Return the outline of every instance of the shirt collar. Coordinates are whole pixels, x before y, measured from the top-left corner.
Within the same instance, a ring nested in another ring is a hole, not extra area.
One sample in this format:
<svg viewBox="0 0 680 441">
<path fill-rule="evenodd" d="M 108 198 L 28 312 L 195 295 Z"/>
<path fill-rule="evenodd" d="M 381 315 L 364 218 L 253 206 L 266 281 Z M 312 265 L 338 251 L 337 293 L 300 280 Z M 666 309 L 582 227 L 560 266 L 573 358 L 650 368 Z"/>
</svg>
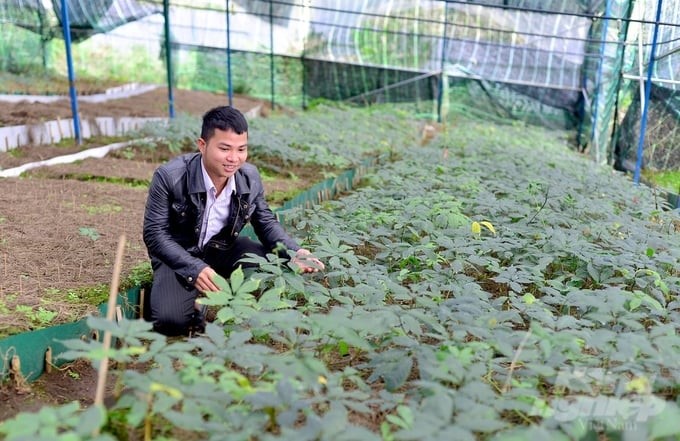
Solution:
<svg viewBox="0 0 680 441">
<path fill-rule="evenodd" d="M 210 192 L 214 195 L 216 188 L 212 180 L 208 174 L 201 158 L 200 164 L 204 183 L 206 191 Z M 229 196 L 236 191 L 236 185 L 234 175 L 228 179 L 228 180 L 224 190 L 226 195 Z"/>
</svg>

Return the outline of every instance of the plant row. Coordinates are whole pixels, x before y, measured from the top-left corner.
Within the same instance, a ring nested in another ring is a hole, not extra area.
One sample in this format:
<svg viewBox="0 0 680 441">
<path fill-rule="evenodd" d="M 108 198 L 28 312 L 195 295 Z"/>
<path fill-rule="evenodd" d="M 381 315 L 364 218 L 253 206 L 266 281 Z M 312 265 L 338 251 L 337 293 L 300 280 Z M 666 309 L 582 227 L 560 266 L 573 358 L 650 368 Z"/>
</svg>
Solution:
<svg viewBox="0 0 680 441">
<path fill-rule="evenodd" d="M 249 121 L 249 153 L 253 158 L 276 157 L 288 164 L 303 163 L 338 169 L 344 169 L 359 165 L 364 159 L 414 144 L 419 138 L 418 123 L 409 118 L 406 111 L 390 110 L 386 107 L 355 109 L 329 104 L 320 104 L 300 117 L 277 113 L 264 118 L 254 118 Z M 137 138 L 151 138 L 146 147 L 154 149 L 160 145 L 169 147 L 170 152 L 175 154 L 185 151 L 194 151 L 200 117 L 182 114 L 168 123 L 151 123 L 133 134 Z"/>
<path fill-rule="evenodd" d="M 78 404 L 42 409 L 38 414 L 23 414 L 0 425 L 7 439 L 114 439 L 133 434 L 146 439 L 198 438 L 211 439 L 371 440 L 590 439 L 620 437 L 659 439 L 680 434 L 677 394 L 680 339 L 677 335 L 680 245 L 676 213 L 665 211 L 653 192 L 567 151 L 560 134 L 522 126 L 494 126 L 460 119 L 428 147 L 392 148 L 392 161 L 376 169 L 353 194 L 289 216 L 303 242 L 327 263 L 325 273 L 311 277 L 298 274 L 276 256 L 257 260 L 261 267 L 251 275 L 238 271 L 201 301 L 217 309 L 217 318 L 201 337 L 169 342 L 142 321 L 107 322 L 99 318 L 88 319 L 94 329 L 111 332 L 121 344 L 107 351 L 99 341 L 69 341 L 70 358 L 84 357 L 96 362 L 107 355 L 119 363 L 117 400 L 111 408 L 90 407 L 84 419 Z"/>
</svg>

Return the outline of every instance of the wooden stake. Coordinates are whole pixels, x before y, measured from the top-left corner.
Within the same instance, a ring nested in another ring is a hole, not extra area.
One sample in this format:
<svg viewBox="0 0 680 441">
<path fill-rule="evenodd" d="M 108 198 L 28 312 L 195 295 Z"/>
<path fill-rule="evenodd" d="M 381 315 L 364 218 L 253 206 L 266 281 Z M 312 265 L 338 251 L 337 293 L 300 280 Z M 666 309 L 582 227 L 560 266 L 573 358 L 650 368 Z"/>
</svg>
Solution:
<svg viewBox="0 0 680 441">
<path fill-rule="evenodd" d="M 21 372 L 21 364 L 20 357 L 17 355 L 13 355 L 11 359 L 10 368 L 12 372 L 16 374 Z"/>
<path fill-rule="evenodd" d="M 51 347 L 48 346 L 46 350 L 45 357 L 45 371 L 49 374 L 52 370 L 52 351 Z"/>
<path fill-rule="evenodd" d="M 11 377 L 13 381 L 16 392 L 20 394 L 26 393 L 30 392 L 30 388 L 28 385 L 28 383 L 21 373 L 21 363 L 19 355 L 13 355 L 11 359 L 10 365 L 10 369 Z"/>
<path fill-rule="evenodd" d="M 143 287 L 140 291 L 139 306 L 139 318 L 144 318 L 144 310 L 145 294 L 145 290 Z"/>
<path fill-rule="evenodd" d="M 114 317 L 118 292 L 120 275 L 122 263 L 122 258 L 125 242 L 125 234 L 122 234 L 119 239 L 114 268 L 107 307 L 107 320 L 112 322 Z M 103 405 L 104 391 L 108 369 L 109 356 L 106 356 L 101 360 L 100 365 L 97 386 L 94 402 L 95 405 Z M 106 331 L 104 335 L 103 344 L 105 354 L 110 349 L 111 343 L 111 335 L 110 331 Z"/>
</svg>

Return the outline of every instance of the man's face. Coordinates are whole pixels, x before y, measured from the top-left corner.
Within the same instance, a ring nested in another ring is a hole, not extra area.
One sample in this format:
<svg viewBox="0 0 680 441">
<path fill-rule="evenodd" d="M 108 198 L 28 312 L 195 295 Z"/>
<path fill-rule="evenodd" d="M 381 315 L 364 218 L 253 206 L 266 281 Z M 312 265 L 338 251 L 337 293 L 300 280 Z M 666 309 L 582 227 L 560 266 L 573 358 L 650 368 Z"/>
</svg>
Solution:
<svg viewBox="0 0 680 441">
<path fill-rule="evenodd" d="M 246 162 L 247 156 L 247 144 L 248 138 L 247 131 L 241 134 L 237 134 L 231 130 L 226 131 L 215 129 L 213 136 L 207 141 L 201 138 L 198 139 L 198 149 L 202 153 L 204 165 L 208 174 L 216 185 L 221 181 L 225 182 L 229 178 Z"/>
</svg>

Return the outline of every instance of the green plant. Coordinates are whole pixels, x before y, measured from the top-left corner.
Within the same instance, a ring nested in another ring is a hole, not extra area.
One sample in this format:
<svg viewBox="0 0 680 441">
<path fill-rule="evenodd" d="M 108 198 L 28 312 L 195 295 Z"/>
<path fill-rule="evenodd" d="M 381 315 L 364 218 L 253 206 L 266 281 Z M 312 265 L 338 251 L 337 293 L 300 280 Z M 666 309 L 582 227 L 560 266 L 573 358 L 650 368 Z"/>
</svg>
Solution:
<svg viewBox="0 0 680 441">
<path fill-rule="evenodd" d="M 96 229 L 88 227 L 80 227 L 78 231 L 81 236 L 84 236 L 89 238 L 93 241 L 95 241 L 99 239 L 100 235 L 96 230 Z"/>
<path fill-rule="evenodd" d="M 50 311 L 41 306 L 36 309 L 30 306 L 22 305 L 16 305 L 15 312 L 24 315 L 31 323 L 34 329 L 44 328 L 49 325 L 58 314 L 56 311 Z"/>
<path fill-rule="evenodd" d="M 127 289 L 139 286 L 146 286 L 151 285 L 153 274 L 150 261 L 146 261 L 138 264 L 131 268 L 121 283 L 121 289 Z"/>
<path fill-rule="evenodd" d="M 74 441 L 86 440 L 91 441 L 114 441 L 113 437 L 107 434 L 94 435 L 106 422 L 106 410 L 100 406 L 93 406 L 87 409 L 83 410 L 78 402 L 72 402 L 58 407 L 45 407 L 36 413 L 22 413 L 11 419 L 0 423 L 0 431 L 7 441 L 15 441 L 28 439 L 39 440 Z"/>
<path fill-rule="evenodd" d="M 643 172 L 643 176 L 655 184 L 670 191 L 680 194 L 680 172 L 676 171 L 660 171 L 652 172 L 647 170 Z"/>
<path fill-rule="evenodd" d="M 381 130 L 396 122 L 385 117 L 374 138 L 396 143 L 394 159 L 375 168 L 366 186 L 309 210 L 291 210 L 287 226 L 327 265 L 324 273 L 301 275 L 279 249 L 265 258 L 249 257 L 242 262 L 259 264 L 256 269 L 235 272 L 229 280 L 218 279 L 219 292 L 209 293 L 200 301 L 218 309 L 216 321 L 207 325 L 205 334 L 171 341 L 151 331 L 151 324 L 142 320 L 111 322 L 91 316 L 87 323 L 94 329 L 111 332 L 119 344 L 105 351 L 100 341 L 68 341 L 69 357 L 97 361 L 106 356 L 122 364 L 138 363 L 148 369 L 118 371 L 118 381 L 129 389 L 110 409 L 123 429 L 142 431 L 146 439 L 170 437 L 175 429 L 200 438 L 271 439 L 581 439 L 678 436 L 680 410 L 676 404 L 680 339 L 675 328 L 679 289 L 680 237 L 667 228 L 676 213 L 657 210 L 652 189 L 632 186 L 630 181 L 571 153 L 557 133 L 516 125 L 490 129 L 485 122 L 462 119 L 429 145 L 402 144 Z M 339 154 L 343 141 L 325 140 L 328 155 Z M 356 426 L 365 414 L 379 431 Z M 355 156 L 367 150 L 367 145 L 345 146 Z M 273 139 L 272 150 L 284 152 L 291 147 Z M 301 157 L 318 147 L 305 142 Z M 324 134 L 314 124 L 309 133 Z M 356 133 L 367 133 L 359 121 Z M 287 133 L 288 125 L 271 137 Z"/>
</svg>

